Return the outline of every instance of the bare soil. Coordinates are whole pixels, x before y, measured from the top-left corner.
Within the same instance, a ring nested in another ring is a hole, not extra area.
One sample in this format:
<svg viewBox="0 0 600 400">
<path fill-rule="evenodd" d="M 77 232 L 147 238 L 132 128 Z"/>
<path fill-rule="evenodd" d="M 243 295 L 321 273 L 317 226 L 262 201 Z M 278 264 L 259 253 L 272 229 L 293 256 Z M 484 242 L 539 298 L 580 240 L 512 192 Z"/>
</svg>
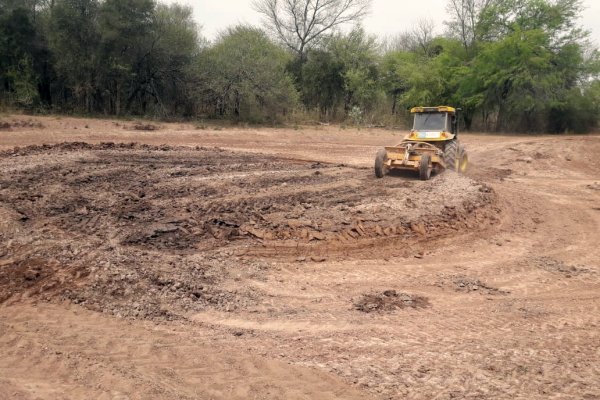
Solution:
<svg viewBox="0 0 600 400">
<path fill-rule="evenodd" d="M 408 172 L 376 180 L 370 164 L 378 147 L 400 141 L 402 132 L 314 127 L 295 129 L 229 128 L 129 121 L 11 116 L 0 119 L 9 126 L 0 133 L 0 399 L 109 398 L 127 399 L 366 398 L 382 399 L 477 398 L 599 398 L 600 332 L 600 251 L 596 245 L 600 229 L 600 160 L 600 136 L 506 136 L 462 135 L 473 163 L 467 177 L 445 172 L 424 183 Z"/>
</svg>

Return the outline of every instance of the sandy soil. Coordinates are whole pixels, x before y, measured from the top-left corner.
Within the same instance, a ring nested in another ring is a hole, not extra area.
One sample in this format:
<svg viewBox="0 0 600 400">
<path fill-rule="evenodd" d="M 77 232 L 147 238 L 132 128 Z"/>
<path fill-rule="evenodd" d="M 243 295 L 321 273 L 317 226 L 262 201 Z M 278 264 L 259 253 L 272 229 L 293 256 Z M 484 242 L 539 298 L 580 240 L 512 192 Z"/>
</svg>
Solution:
<svg viewBox="0 0 600 400">
<path fill-rule="evenodd" d="M 467 177 L 446 172 L 425 183 L 406 173 L 375 180 L 370 166 L 377 147 L 400 141 L 403 132 L 315 127 L 296 129 L 253 129 L 64 118 L 37 118 L 14 115 L 0 119 L 0 327 L 0 399 L 222 399 L 431 398 L 490 399 L 600 398 L 600 249 L 600 136 L 506 136 L 462 135 L 473 163 Z"/>
</svg>

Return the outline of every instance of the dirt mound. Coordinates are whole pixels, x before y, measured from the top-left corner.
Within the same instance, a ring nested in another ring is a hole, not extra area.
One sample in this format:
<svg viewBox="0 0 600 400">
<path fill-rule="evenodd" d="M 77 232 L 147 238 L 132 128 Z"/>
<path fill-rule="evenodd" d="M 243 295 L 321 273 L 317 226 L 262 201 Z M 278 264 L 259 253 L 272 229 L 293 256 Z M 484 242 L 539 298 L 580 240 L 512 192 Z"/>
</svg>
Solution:
<svg viewBox="0 0 600 400">
<path fill-rule="evenodd" d="M 569 278 L 573 276 L 578 276 L 578 275 L 594 273 L 595 271 L 588 268 L 584 266 L 578 265 L 571 265 L 559 260 L 554 259 L 549 257 L 539 257 L 534 261 L 536 265 L 540 268 L 549 272 L 562 274 Z"/>
<path fill-rule="evenodd" d="M 469 277 L 460 276 L 454 278 L 452 282 L 455 290 L 459 292 L 472 293 L 476 293 L 490 295 L 500 295 L 509 294 L 510 292 L 501 290 L 497 288 L 489 286 L 485 283 L 478 279 L 469 278 Z"/>
<path fill-rule="evenodd" d="M 140 144 L 132 142 L 126 143 L 103 142 L 98 144 L 92 144 L 85 142 L 63 142 L 65 143 L 51 144 L 33 145 L 22 147 L 15 147 L 11 149 L 0 152 L 0 157 L 13 156 L 23 156 L 43 154 L 50 152 L 55 154 L 67 152 L 72 152 L 86 150 L 94 151 L 105 150 L 137 150 L 160 151 L 183 150 L 190 150 L 190 147 L 164 145 L 158 146 L 153 146 L 145 144 Z M 196 150 L 207 150 L 202 147 L 197 147 Z"/>
<path fill-rule="evenodd" d="M 449 172 L 428 183 L 389 178 L 386 182 L 374 181 L 368 172 L 354 168 L 317 164 L 295 163 L 270 157 L 231 153 L 213 149 L 187 149 L 129 144 L 104 144 L 69 143 L 53 146 L 33 146 L 4 153 L 21 156 L 43 154 L 55 164 L 40 164 L 19 172 L 21 178 L 6 183 L 9 193 L 7 199 L 26 220 L 55 217 L 54 223 L 64 230 L 84 231 L 92 234 L 105 231 L 116 224 L 127 228 L 119 229 L 118 239 L 122 244 L 160 250 L 206 249 L 227 246 L 235 242 L 251 239 L 259 242 L 261 248 L 247 249 L 250 255 L 275 249 L 278 254 L 301 253 L 321 249 L 328 253 L 349 251 L 382 239 L 429 237 L 485 224 L 490 216 L 489 208 L 495 196 L 489 187 Z M 56 163 L 57 152 L 79 157 L 68 165 Z M 59 185 L 62 191 L 45 190 Z M 28 187 L 39 193 L 33 195 Z"/>
<path fill-rule="evenodd" d="M 82 287 L 65 290 L 60 296 L 83 306 L 98 311 L 123 317 L 153 319 L 177 319 L 191 312 L 196 312 L 209 308 L 229 312 L 247 308 L 257 303 L 260 294 L 252 290 L 226 290 L 221 287 L 230 279 L 256 278 L 267 268 L 267 264 L 255 263 L 232 263 L 216 257 L 203 261 L 180 257 L 168 261 L 166 266 L 153 266 L 155 255 L 130 253 L 119 263 L 101 265 L 94 270 L 88 284 Z"/>
<path fill-rule="evenodd" d="M 600 184 L 599 182 L 595 182 L 595 183 L 587 185 L 586 187 L 591 190 L 593 190 L 600 191 Z"/>
<path fill-rule="evenodd" d="M 155 131 L 160 130 L 160 127 L 156 125 L 152 124 L 145 124 L 139 123 L 141 124 L 135 124 L 133 127 L 134 130 L 143 131 Z"/>
<path fill-rule="evenodd" d="M 38 128 L 40 129 L 45 127 L 42 123 L 31 120 L 14 120 L 12 121 L 0 121 L 0 130 L 10 130 L 13 128 Z"/>
<path fill-rule="evenodd" d="M 49 287 L 53 285 L 48 278 L 52 276 L 58 265 L 48 265 L 44 260 L 32 258 L 33 259 L 16 260 L 10 259 L 0 262 L 1 271 L 0 276 L 0 303 L 4 302 L 13 295 L 29 290 L 31 288 L 38 286 L 38 291 L 46 291 Z"/>
<path fill-rule="evenodd" d="M 294 161 L 256 154 L 237 153 L 216 149 L 105 143 L 95 145 L 77 142 L 11 149 L 0 154 L 0 211 L 6 211 L 1 234 L 0 257 L 0 299 L 5 300 L 16 295 L 47 298 L 66 298 L 93 309 L 122 316 L 170 319 L 209 307 L 226 311 L 248 307 L 259 301 L 260 293 L 249 291 L 227 291 L 227 282 L 245 275 L 257 280 L 268 266 L 254 256 L 261 255 L 318 260 L 345 257 L 350 254 L 373 258 L 404 250 L 409 247 L 398 243 L 414 243 L 466 229 L 478 229 L 493 221 L 495 195 L 489 187 L 452 173 L 444 174 L 428 182 L 391 177 L 382 181 L 374 178 L 370 170 L 336 165 Z M 34 269 L 26 260 L 37 260 Z M 381 245 L 376 254 L 372 249 L 375 244 Z"/>
<path fill-rule="evenodd" d="M 430 306 L 429 300 L 425 297 L 398 292 L 394 290 L 387 290 L 382 293 L 370 294 L 363 294 L 360 299 L 354 302 L 354 308 L 359 311 L 367 313 L 376 312 L 391 312 L 397 309 L 412 308 L 426 308 Z"/>
</svg>

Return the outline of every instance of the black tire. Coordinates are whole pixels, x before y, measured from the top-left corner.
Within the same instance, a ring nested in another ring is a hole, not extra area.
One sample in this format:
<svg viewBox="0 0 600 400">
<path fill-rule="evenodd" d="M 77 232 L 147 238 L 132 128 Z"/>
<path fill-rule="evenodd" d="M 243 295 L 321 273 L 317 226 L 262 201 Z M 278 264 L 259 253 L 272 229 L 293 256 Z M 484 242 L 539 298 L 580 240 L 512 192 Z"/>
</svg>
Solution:
<svg viewBox="0 0 600 400">
<path fill-rule="evenodd" d="M 387 151 L 384 149 L 380 149 L 377 153 L 375 160 L 375 164 L 374 168 L 375 170 L 375 174 L 377 178 L 383 178 L 385 175 L 387 171 L 387 167 L 386 167 L 385 163 L 387 159 Z"/>
<path fill-rule="evenodd" d="M 431 163 L 431 156 L 429 155 L 423 155 L 419 163 L 419 175 L 420 179 L 425 181 L 430 179 L 431 175 L 431 171 L 432 169 L 430 165 Z"/>
<path fill-rule="evenodd" d="M 457 171 L 458 167 L 459 151 L 459 146 L 458 141 L 455 139 L 447 142 L 444 148 L 444 161 L 448 170 Z"/>
</svg>

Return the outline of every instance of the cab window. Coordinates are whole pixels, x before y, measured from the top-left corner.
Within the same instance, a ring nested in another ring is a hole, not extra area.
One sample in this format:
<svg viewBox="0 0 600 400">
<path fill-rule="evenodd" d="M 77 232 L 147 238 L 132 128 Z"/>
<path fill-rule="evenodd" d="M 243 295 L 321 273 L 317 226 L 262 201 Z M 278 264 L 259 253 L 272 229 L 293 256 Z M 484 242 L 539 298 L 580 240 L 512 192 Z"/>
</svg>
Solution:
<svg viewBox="0 0 600 400">
<path fill-rule="evenodd" d="M 416 131 L 446 131 L 447 129 L 446 125 L 447 117 L 447 113 L 423 113 L 419 114 L 415 114 L 414 125 L 413 129 Z"/>
</svg>

